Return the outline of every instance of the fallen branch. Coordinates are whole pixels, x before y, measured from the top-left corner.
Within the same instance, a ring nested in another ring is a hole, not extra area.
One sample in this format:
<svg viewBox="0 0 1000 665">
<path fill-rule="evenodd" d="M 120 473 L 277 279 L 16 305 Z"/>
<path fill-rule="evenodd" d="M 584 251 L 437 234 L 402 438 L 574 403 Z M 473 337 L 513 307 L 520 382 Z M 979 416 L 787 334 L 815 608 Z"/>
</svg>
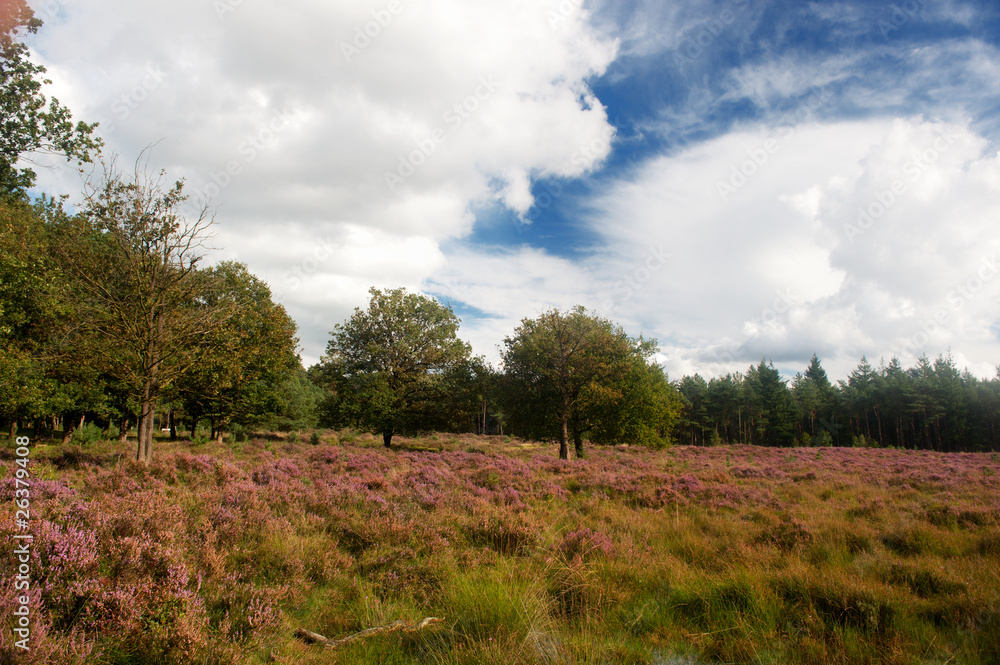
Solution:
<svg viewBox="0 0 1000 665">
<path fill-rule="evenodd" d="M 434 624 L 444 622 L 444 618 L 427 617 L 416 623 L 400 619 L 388 625 L 366 629 L 343 638 L 334 640 L 301 628 L 295 631 L 295 636 L 310 644 L 322 644 L 327 648 L 334 648 L 362 639 L 381 634 L 385 634 L 399 631 L 410 632 L 415 632 Z"/>
</svg>

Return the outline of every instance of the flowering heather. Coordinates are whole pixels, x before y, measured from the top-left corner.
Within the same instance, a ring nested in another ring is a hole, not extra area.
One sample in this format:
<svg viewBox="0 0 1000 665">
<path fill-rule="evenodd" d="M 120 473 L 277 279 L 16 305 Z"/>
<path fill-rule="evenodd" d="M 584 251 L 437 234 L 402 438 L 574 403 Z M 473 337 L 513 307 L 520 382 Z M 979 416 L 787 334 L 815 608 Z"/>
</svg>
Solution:
<svg viewBox="0 0 1000 665">
<path fill-rule="evenodd" d="M 113 443 L 86 455 L 54 445 L 35 459 L 32 501 L 32 652 L 18 654 L 12 636 L 14 554 L 9 546 L 0 556 L 4 566 L 0 663 L 321 663 L 325 653 L 292 637 L 296 626 L 337 637 L 402 618 L 447 617 L 445 628 L 401 637 L 373 638 L 337 652 L 342 662 L 533 663 L 537 662 L 942 663 L 994 663 L 1000 649 L 1000 485 L 996 456 L 857 448 L 676 447 L 659 451 L 633 447 L 590 448 L 586 460 L 558 461 L 555 447 L 493 438 L 401 439 L 392 451 L 365 435 L 348 444 L 324 445 L 258 439 L 233 447 L 183 442 L 157 444 L 164 453 L 147 468 L 118 460 Z M 0 538 L 9 543 L 15 527 L 11 510 L 0 521 Z M 0 494 L 10 504 L 14 488 L 8 463 Z"/>
</svg>

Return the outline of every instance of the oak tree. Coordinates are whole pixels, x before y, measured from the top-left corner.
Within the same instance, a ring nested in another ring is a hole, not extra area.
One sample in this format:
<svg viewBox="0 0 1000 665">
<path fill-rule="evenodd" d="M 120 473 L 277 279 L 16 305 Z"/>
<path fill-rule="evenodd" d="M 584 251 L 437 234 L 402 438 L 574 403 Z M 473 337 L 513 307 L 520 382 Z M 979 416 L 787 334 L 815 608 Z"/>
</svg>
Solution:
<svg viewBox="0 0 1000 665">
<path fill-rule="evenodd" d="M 367 310 L 357 309 L 349 320 L 334 327 L 325 355 L 316 373 L 334 394 L 327 420 L 333 424 L 360 426 L 382 434 L 384 445 L 389 448 L 394 434 L 416 431 L 433 420 L 431 416 L 438 407 L 445 374 L 468 359 L 472 348 L 456 336 L 460 321 L 451 308 L 421 294 L 408 292 L 403 288 L 381 291 L 372 287 L 369 292 L 371 297 Z"/>
<path fill-rule="evenodd" d="M 568 441 L 573 431 L 578 455 L 582 453 L 582 432 L 591 428 L 598 411 L 594 404 L 618 399 L 620 394 L 616 385 L 624 381 L 630 370 L 630 360 L 636 351 L 635 342 L 628 337 L 620 327 L 601 317 L 587 313 L 585 308 L 579 306 L 566 313 L 554 308 L 534 319 L 525 318 L 511 336 L 506 337 L 501 351 L 507 392 L 513 402 L 507 410 L 526 410 L 534 416 L 529 420 L 536 429 L 542 422 L 557 424 L 561 459 L 568 459 Z"/>
</svg>

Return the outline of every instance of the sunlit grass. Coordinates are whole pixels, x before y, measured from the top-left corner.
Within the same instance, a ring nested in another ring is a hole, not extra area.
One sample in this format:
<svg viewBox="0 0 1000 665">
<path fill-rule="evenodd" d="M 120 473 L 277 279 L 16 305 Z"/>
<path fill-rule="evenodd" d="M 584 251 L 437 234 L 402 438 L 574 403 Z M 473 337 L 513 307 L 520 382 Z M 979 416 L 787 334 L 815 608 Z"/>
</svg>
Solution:
<svg viewBox="0 0 1000 665">
<path fill-rule="evenodd" d="M 586 460 L 558 461 L 553 446 L 504 438 L 446 434 L 396 438 L 390 451 L 372 435 L 346 431 L 269 437 L 228 444 L 157 440 L 157 459 L 148 470 L 136 466 L 119 443 L 38 447 L 34 500 L 37 649 L 18 662 L 37 663 L 560 663 L 845 663 L 996 663 L 1000 657 L 1000 497 L 996 456 L 875 450 L 750 448 L 592 449 Z M 420 632 L 382 634 L 330 651 L 292 636 L 301 627 L 334 639 L 401 619 L 417 621 L 428 616 L 445 620 Z M 12 653 L 8 606 L 0 648 Z M 15 528 L 9 515 L 0 526 L 8 538 Z"/>
</svg>

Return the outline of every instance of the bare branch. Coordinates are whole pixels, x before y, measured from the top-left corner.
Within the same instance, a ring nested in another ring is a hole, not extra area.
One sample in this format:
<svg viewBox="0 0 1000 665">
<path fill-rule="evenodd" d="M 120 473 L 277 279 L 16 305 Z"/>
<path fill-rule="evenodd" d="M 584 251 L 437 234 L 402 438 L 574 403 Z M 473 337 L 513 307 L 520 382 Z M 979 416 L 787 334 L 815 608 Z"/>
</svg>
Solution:
<svg viewBox="0 0 1000 665">
<path fill-rule="evenodd" d="M 444 618 L 427 617 L 416 623 L 400 619 L 390 624 L 363 630 L 343 638 L 334 640 L 301 628 L 295 631 L 295 636 L 310 644 L 322 644 L 327 648 L 336 648 L 360 640 L 379 635 L 402 631 L 410 633 L 418 631 L 430 626 L 443 622 Z"/>
</svg>

